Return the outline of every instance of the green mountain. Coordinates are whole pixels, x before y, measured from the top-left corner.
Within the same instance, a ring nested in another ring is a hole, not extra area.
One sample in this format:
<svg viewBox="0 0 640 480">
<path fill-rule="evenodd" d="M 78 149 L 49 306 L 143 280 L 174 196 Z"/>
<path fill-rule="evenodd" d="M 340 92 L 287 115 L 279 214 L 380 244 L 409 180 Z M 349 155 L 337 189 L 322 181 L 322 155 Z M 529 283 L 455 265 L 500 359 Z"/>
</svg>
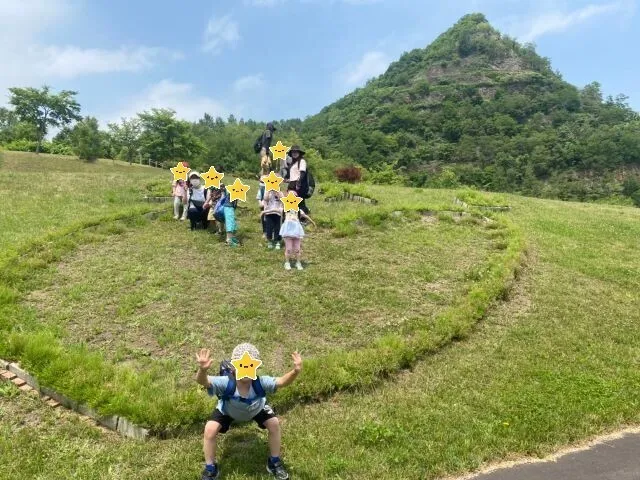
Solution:
<svg viewBox="0 0 640 480">
<path fill-rule="evenodd" d="M 399 175 L 415 186 L 463 183 L 499 191 L 517 191 L 534 195 L 583 199 L 614 195 L 622 189 L 620 173 L 640 165 L 640 122 L 638 114 L 628 107 L 624 96 L 603 100 L 599 84 L 594 82 L 581 90 L 564 81 L 559 73 L 552 70 L 549 60 L 538 55 L 532 45 L 522 45 L 494 29 L 482 14 L 472 14 L 464 17 L 427 47 L 406 53 L 383 74 L 304 121 L 301 134 L 309 144 L 323 152 L 336 152 L 372 172 L 371 179 L 381 181 Z"/>
</svg>

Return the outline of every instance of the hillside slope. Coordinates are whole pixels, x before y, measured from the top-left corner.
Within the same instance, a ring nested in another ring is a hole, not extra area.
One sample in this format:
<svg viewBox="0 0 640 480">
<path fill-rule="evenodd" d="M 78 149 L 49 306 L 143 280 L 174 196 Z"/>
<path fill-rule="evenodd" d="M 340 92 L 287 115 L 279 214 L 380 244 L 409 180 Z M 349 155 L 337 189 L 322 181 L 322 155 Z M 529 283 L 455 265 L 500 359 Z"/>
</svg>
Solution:
<svg viewBox="0 0 640 480">
<path fill-rule="evenodd" d="M 407 52 L 382 75 L 306 120 L 302 126 L 303 134 L 311 145 L 323 151 L 334 149 L 370 170 L 379 170 L 390 165 L 407 175 L 413 185 L 437 185 L 444 180 L 439 174 L 443 165 L 451 165 L 456 175 L 445 175 L 445 183 L 459 181 L 489 189 L 556 197 L 584 199 L 615 194 L 620 190 L 620 178 L 601 174 L 640 165 L 640 124 L 638 114 L 628 107 L 624 96 L 603 100 L 599 85 L 595 82 L 580 90 L 561 79 L 560 73 L 552 71 L 549 60 L 537 55 L 532 45 L 523 45 L 495 30 L 480 13 L 466 16 L 426 48 Z M 597 171 L 597 180 L 584 180 Z"/>
</svg>

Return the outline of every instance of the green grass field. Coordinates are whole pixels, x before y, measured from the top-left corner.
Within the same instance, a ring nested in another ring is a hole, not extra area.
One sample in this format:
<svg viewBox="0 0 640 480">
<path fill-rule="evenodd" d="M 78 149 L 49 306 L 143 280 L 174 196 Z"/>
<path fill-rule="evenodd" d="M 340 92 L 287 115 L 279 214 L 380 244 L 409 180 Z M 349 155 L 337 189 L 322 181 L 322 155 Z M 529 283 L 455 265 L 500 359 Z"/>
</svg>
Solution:
<svg viewBox="0 0 640 480">
<path fill-rule="evenodd" d="M 432 479 L 473 470 L 485 463 L 527 455 L 543 455 L 559 447 L 639 421 L 640 288 L 640 210 L 624 207 L 556 202 L 501 195 L 493 201 L 512 205 L 510 213 L 494 214 L 490 224 L 475 216 L 425 215 L 424 211 L 456 210 L 453 191 L 363 186 L 380 204 L 325 203 L 319 195 L 309 202 L 320 228 L 310 229 L 305 248 L 310 264 L 305 272 L 283 272 L 281 254 L 266 250 L 260 239 L 254 184 L 238 216 L 244 247 L 230 251 L 215 235 L 189 229 L 170 218 L 169 206 L 142 202 L 144 192 L 170 182 L 169 172 L 104 162 L 86 164 L 68 158 L 4 152 L 0 168 L 6 181 L 0 195 L 4 207 L 0 216 L 0 356 L 19 360 L 42 381 L 107 413 L 120 413 L 152 426 L 202 423 L 213 404 L 192 383 L 194 350 L 207 345 L 220 360 L 240 341 L 251 340 L 262 349 L 267 373 L 286 370 L 290 351 L 299 348 L 307 359 L 300 381 L 273 401 L 283 412 L 284 457 L 294 478 L 383 478 Z M 75 415 L 51 409 L 8 384 L 0 385 L 0 478 L 144 478 L 197 479 L 202 463 L 200 433 L 186 433 L 177 439 L 136 442 L 90 426 Z M 263 479 L 263 457 L 267 455 L 266 436 L 253 426 L 234 429 L 221 443 L 223 479 Z M 154 221 L 141 214 L 164 209 Z M 519 266 L 524 242 L 528 246 L 524 265 Z"/>
</svg>

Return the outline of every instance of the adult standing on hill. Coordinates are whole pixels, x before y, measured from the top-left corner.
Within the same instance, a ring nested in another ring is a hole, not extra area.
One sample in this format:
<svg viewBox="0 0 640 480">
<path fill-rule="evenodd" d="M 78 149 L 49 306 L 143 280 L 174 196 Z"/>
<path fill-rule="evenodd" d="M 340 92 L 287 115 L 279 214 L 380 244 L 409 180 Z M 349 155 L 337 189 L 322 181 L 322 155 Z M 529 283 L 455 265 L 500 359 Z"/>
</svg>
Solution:
<svg viewBox="0 0 640 480">
<path fill-rule="evenodd" d="M 271 155 L 270 149 L 273 139 L 274 133 L 277 129 L 274 126 L 272 122 L 268 122 L 266 126 L 265 130 L 259 140 L 260 146 L 259 154 L 261 159 L 264 155 Z"/>
<path fill-rule="evenodd" d="M 293 145 L 288 153 L 290 158 L 289 164 L 285 167 L 288 174 L 289 190 L 295 190 L 298 196 L 304 199 L 299 203 L 299 207 L 304 213 L 308 215 L 310 211 L 305 202 L 306 190 L 308 187 L 307 179 L 308 171 L 307 161 L 304 157 L 305 153 L 298 145 Z"/>
</svg>

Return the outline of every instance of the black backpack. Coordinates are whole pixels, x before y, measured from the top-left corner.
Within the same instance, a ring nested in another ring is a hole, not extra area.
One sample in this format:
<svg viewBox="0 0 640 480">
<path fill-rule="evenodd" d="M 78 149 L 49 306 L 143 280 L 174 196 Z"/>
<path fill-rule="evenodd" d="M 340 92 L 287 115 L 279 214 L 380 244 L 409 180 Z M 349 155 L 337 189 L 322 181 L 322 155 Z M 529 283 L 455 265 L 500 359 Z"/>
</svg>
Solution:
<svg viewBox="0 0 640 480">
<path fill-rule="evenodd" d="M 304 176 L 304 180 L 301 181 L 299 187 L 300 192 L 300 196 L 304 199 L 311 198 L 314 192 L 316 184 L 311 170 L 307 167 L 306 175 Z"/>
<path fill-rule="evenodd" d="M 261 150 L 263 145 L 262 141 L 263 139 L 264 134 L 263 134 L 258 137 L 254 144 L 254 149 L 255 153 L 260 153 Z"/>
</svg>

